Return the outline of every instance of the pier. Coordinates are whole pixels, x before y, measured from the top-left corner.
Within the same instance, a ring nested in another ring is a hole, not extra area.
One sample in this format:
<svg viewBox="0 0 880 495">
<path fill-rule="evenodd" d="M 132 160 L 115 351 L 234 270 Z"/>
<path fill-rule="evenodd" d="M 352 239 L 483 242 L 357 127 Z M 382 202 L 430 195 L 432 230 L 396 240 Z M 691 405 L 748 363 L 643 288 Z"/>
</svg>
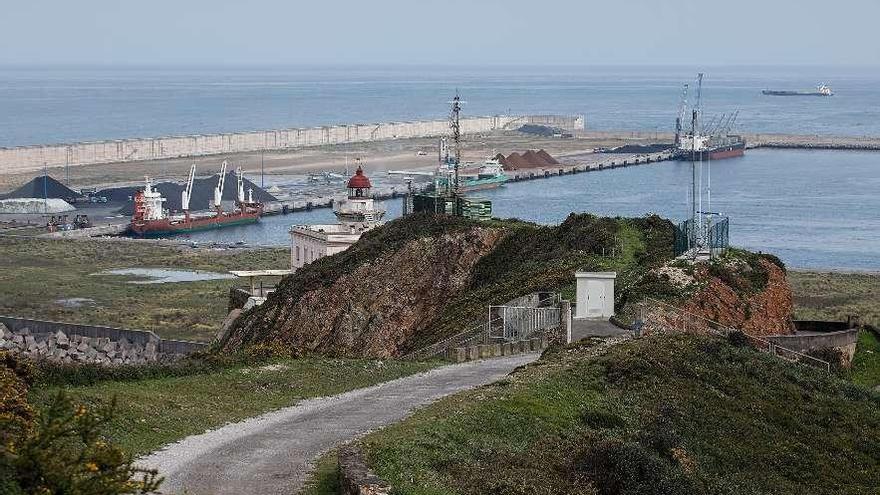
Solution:
<svg viewBox="0 0 880 495">
<path fill-rule="evenodd" d="M 521 182 L 596 171 L 656 163 L 672 159 L 672 154 L 668 152 L 659 152 L 647 154 L 635 155 L 628 154 L 624 155 L 591 153 L 570 155 L 562 158 L 568 162 L 552 168 L 537 168 L 523 169 L 507 172 L 509 178 L 507 182 Z M 264 208 L 264 216 L 307 211 L 323 208 L 330 208 L 343 196 L 323 196 L 308 200 L 280 201 L 267 204 Z M 379 201 L 385 201 L 405 197 L 406 192 L 393 191 L 374 193 L 374 198 Z M 425 192 L 425 188 L 413 188 L 413 193 Z M 592 158 L 601 157 L 597 160 L 587 162 L 584 157 Z"/>
</svg>

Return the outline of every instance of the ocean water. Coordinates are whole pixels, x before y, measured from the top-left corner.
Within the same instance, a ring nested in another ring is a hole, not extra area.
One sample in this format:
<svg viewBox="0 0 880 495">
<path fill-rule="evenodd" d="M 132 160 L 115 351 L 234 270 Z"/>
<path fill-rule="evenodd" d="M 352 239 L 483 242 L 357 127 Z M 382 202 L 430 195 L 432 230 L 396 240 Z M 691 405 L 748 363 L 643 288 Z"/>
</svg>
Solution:
<svg viewBox="0 0 880 495">
<path fill-rule="evenodd" d="M 880 265 L 880 152 L 770 150 L 751 150 L 743 157 L 713 162 L 711 166 L 712 203 L 703 205 L 705 210 L 719 212 L 730 217 L 730 240 L 733 245 L 776 254 L 792 267 L 799 268 L 878 271 Z M 679 222 L 689 215 L 688 191 L 691 178 L 690 163 L 668 161 L 660 163 L 509 184 L 491 191 L 481 191 L 478 195 L 492 200 L 494 216 L 505 218 L 518 218 L 545 224 L 559 223 L 573 211 L 613 216 L 639 216 L 654 213 Z M 331 209 L 322 209 L 283 216 L 265 217 L 259 224 L 193 234 L 190 238 L 200 242 L 245 242 L 263 245 L 289 245 L 288 229 L 293 224 L 331 223 L 335 221 Z M 388 219 L 400 216 L 401 201 L 387 201 Z"/>
<path fill-rule="evenodd" d="M 706 116 L 740 110 L 740 131 L 813 134 L 880 135 L 880 68 L 814 67 L 527 67 L 368 67 L 143 68 L 41 68 L 1 67 L 0 72 L 0 146 L 10 146 L 136 137 L 224 132 L 345 123 L 443 118 L 448 110 L 448 101 L 457 89 L 466 101 L 465 115 L 516 113 L 584 113 L 589 128 L 658 131 L 672 130 L 683 82 L 693 83 L 697 70 L 706 72 L 703 97 Z M 762 96 L 761 89 L 811 89 L 821 82 L 829 83 L 837 93 L 833 98 L 790 98 Z"/>
</svg>

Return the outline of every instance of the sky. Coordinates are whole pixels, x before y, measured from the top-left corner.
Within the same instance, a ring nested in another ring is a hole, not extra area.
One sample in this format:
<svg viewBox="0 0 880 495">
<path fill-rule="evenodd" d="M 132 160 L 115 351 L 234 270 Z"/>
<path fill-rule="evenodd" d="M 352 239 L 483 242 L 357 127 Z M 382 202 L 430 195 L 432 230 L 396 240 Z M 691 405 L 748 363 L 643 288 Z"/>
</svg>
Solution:
<svg viewBox="0 0 880 495">
<path fill-rule="evenodd" d="M 143 1 L 105 0 L 0 0 L 0 65 L 245 65 L 346 64 L 589 65 L 880 65 L 880 0 L 450 0 L 442 2 L 411 0 L 154 0 Z"/>
</svg>

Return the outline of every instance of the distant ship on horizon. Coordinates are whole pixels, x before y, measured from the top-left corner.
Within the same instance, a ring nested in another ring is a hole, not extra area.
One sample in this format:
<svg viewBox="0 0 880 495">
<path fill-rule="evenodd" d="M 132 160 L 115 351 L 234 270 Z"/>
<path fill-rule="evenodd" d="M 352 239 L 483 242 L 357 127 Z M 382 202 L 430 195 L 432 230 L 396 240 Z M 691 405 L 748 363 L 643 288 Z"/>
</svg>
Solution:
<svg viewBox="0 0 880 495">
<path fill-rule="evenodd" d="M 816 91 L 799 91 L 777 90 L 763 90 L 761 94 L 773 96 L 833 96 L 834 94 L 830 87 L 823 83 L 823 84 L 818 85 Z"/>
</svg>

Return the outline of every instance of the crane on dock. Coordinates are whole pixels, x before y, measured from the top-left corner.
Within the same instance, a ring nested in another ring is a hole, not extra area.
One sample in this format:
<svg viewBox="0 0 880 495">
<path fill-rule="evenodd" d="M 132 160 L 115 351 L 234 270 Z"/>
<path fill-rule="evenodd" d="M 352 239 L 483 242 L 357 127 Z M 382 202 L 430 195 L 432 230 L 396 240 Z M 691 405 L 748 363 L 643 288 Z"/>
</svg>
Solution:
<svg viewBox="0 0 880 495">
<path fill-rule="evenodd" d="M 182 191 L 181 196 L 181 211 L 188 212 L 190 208 L 190 202 L 192 195 L 193 186 L 196 167 L 194 162 L 191 166 L 186 184 L 186 188 Z"/>
<path fill-rule="evenodd" d="M 228 163 L 225 159 L 221 165 L 220 176 L 219 174 L 218 184 L 215 188 L 214 193 L 213 203 L 213 207 L 219 211 L 221 210 L 222 197 L 224 188 L 227 168 Z"/>
</svg>

